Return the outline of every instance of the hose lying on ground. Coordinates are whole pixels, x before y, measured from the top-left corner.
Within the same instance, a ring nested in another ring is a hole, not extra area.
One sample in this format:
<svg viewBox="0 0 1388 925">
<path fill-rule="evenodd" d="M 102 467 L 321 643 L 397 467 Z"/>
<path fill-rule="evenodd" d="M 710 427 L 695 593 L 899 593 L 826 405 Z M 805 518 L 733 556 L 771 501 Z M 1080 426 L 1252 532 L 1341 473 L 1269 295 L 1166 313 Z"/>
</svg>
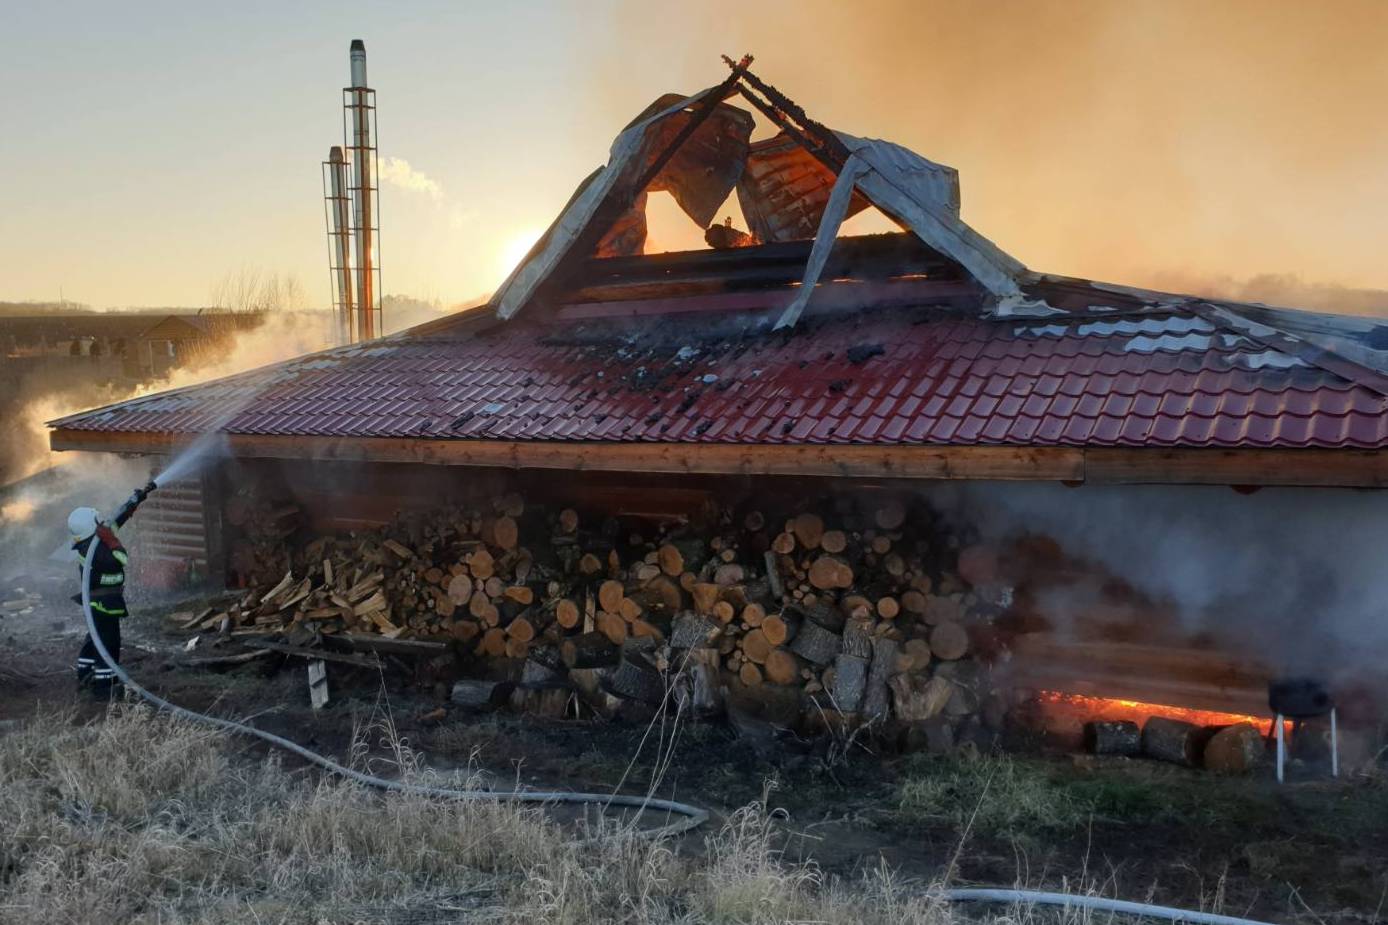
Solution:
<svg viewBox="0 0 1388 925">
<path fill-rule="evenodd" d="M 81 561 L 81 599 L 88 632 L 101 658 L 121 682 L 149 702 L 176 715 L 236 733 L 250 735 L 293 753 L 340 776 L 377 789 L 451 799 L 527 803 L 556 803 L 626 807 L 636 809 L 637 815 L 649 809 L 681 817 L 657 828 L 635 830 L 639 836 L 653 838 L 678 835 L 698 827 L 709 818 L 706 810 L 679 802 L 638 796 L 570 792 L 461 790 L 431 787 L 377 777 L 349 768 L 283 737 L 231 720 L 200 713 L 174 704 L 140 686 L 111 656 L 97 631 L 92 613 L 88 575 L 93 555 L 100 538 L 94 537 Z"/>
<path fill-rule="evenodd" d="M 1016 904 L 1058 905 L 1067 908 L 1079 908 L 1203 925 L 1269 925 L 1259 921 L 1210 913 L 1183 910 L 1176 908 L 1085 895 L 1014 889 L 960 888 L 945 890 L 942 895 L 947 900 L 953 902 L 977 901 Z"/>
</svg>

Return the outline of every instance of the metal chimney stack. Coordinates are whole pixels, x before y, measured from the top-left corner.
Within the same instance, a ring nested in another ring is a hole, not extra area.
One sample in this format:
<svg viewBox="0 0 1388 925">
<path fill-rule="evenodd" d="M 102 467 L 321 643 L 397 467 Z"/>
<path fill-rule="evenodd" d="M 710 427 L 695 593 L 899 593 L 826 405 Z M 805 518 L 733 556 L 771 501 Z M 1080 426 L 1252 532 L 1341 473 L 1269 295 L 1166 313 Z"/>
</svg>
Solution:
<svg viewBox="0 0 1388 925">
<path fill-rule="evenodd" d="M 341 146 L 332 146 L 327 161 L 323 162 L 325 201 L 325 218 L 330 249 L 330 273 L 338 343 L 347 344 L 355 341 L 354 330 L 356 320 L 354 308 L 351 255 L 353 232 L 352 204 L 349 192 L 348 169 Z"/>
<path fill-rule="evenodd" d="M 354 340 L 369 340 L 381 334 L 381 307 L 379 301 L 379 270 L 375 248 L 379 229 L 377 215 L 377 153 L 375 145 L 375 93 L 367 84 L 366 57 L 364 41 L 352 40 L 350 52 L 351 85 L 344 89 L 345 142 L 351 157 L 352 180 L 350 186 L 353 208 L 352 223 L 356 249 L 355 284 L 357 322 Z"/>
</svg>

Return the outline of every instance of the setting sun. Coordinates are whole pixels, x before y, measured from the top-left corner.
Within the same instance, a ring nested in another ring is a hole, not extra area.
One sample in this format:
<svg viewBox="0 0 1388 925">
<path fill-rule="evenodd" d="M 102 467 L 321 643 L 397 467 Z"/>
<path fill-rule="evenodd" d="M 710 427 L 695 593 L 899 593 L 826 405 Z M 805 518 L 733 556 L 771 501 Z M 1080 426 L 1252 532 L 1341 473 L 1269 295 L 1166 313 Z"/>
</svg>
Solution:
<svg viewBox="0 0 1388 925">
<path fill-rule="evenodd" d="M 506 278 L 512 271 L 525 257 L 531 248 L 543 233 L 543 229 L 531 226 L 512 235 L 501 248 L 498 259 L 498 283 Z"/>
</svg>

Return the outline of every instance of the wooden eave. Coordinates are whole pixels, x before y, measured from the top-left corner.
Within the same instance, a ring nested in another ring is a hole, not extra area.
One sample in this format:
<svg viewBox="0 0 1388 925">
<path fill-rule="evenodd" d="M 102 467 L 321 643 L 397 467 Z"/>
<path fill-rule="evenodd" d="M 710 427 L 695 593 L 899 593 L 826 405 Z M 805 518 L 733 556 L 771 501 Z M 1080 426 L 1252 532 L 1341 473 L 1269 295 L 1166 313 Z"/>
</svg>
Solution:
<svg viewBox="0 0 1388 925">
<path fill-rule="evenodd" d="M 755 445 L 696 443 L 621 443 L 233 435 L 227 437 L 230 452 L 236 457 L 296 460 L 402 463 L 427 465 L 626 472 L 926 479 L 1057 481 L 1078 484 L 1209 484 L 1217 485 L 1388 488 L 1388 451 L 1352 449 L 1247 449 L 969 446 Z M 185 435 L 57 429 L 50 434 L 52 449 L 158 455 L 170 454 L 188 441 Z"/>
</svg>

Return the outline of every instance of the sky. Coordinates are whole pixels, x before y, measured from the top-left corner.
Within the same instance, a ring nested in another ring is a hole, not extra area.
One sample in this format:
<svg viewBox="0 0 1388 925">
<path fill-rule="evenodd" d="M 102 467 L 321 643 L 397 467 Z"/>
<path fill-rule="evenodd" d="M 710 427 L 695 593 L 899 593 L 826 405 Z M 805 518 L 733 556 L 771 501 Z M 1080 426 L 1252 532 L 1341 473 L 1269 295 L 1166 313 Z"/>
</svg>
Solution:
<svg viewBox="0 0 1388 925">
<path fill-rule="evenodd" d="M 340 89 L 347 81 L 349 41 L 364 39 L 377 98 L 383 175 L 381 255 L 384 291 L 452 304 L 488 294 L 589 172 L 604 162 L 611 140 L 628 120 L 663 92 L 694 92 L 724 78 L 720 54 L 754 53 L 757 71 L 835 129 L 893 140 L 960 171 L 964 219 L 1033 269 L 1188 291 L 1234 289 L 1255 277 L 1322 292 L 1388 288 L 1388 117 L 1388 2 L 1087 2 L 631 3 L 609 0 L 539 3 L 135 2 L 13 4 L 6 10 L 0 117 L 0 300 L 74 300 L 104 307 L 208 304 L 219 280 L 244 271 L 297 275 L 314 304 L 326 305 L 329 291 L 319 163 L 342 136 Z M 698 231 L 661 203 L 650 233 L 659 246 L 698 241 Z"/>
</svg>

